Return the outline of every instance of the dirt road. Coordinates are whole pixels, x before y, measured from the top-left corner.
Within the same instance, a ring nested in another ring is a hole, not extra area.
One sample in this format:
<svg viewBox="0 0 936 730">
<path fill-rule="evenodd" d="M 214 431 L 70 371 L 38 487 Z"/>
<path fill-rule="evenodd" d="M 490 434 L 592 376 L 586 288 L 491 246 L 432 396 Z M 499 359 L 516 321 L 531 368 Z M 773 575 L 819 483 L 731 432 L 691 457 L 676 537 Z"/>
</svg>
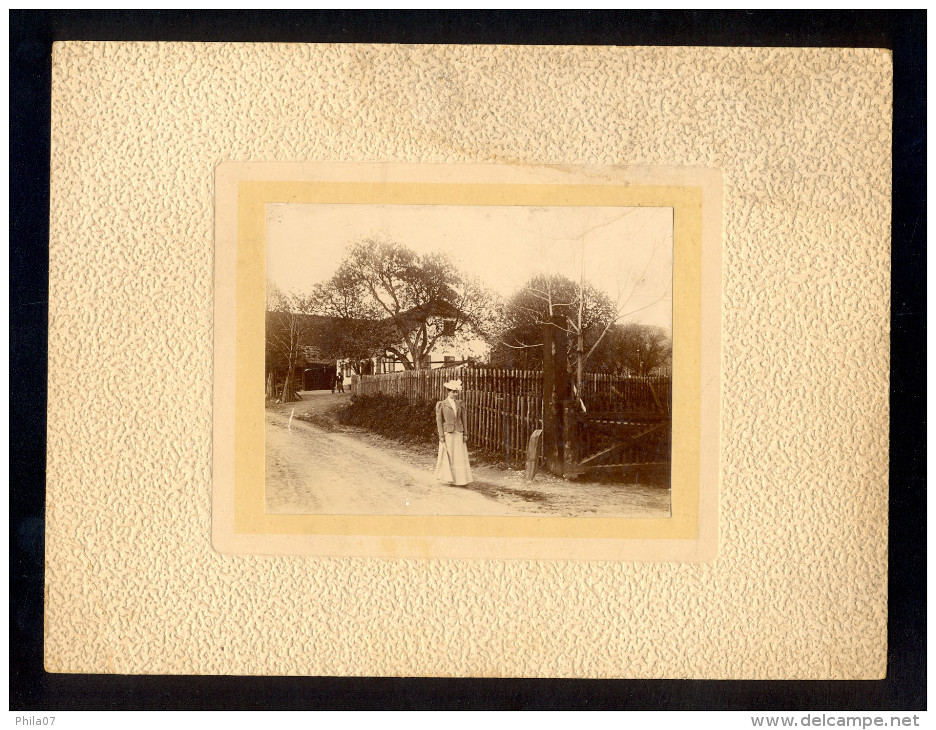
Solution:
<svg viewBox="0 0 936 730">
<path fill-rule="evenodd" d="M 433 480 L 434 458 L 431 448 L 414 449 L 359 429 L 322 427 L 296 417 L 309 414 L 320 416 L 349 397 L 316 391 L 303 393 L 303 400 L 266 409 L 266 506 L 269 513 L 424 515 L 497 515 L 666 517 L 669 513 L 670 494 L 667 489 L 637 485 L 572 483 L 539 473 L 531 484 L 524 481 L 522 472 L 502 470 L 479 464 L 472 464 L 475 481 L 464 488 L 441 484 Z"/>
</svg>

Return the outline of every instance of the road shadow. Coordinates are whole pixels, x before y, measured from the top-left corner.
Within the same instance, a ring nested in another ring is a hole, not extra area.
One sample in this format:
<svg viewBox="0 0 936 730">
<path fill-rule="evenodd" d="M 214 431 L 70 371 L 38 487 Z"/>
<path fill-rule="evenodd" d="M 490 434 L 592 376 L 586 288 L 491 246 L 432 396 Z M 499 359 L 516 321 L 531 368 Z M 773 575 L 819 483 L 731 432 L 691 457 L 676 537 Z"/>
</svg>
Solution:
<svg viewBox="0 0 936 730">
<path fill-rule="evenodd" d="M 540 492 L 528 489 L 519 489 L 484 481 L 474 481 L 467 485 L 446 485 L 452 488 L 470 490 L 492 499 L 516 498 L 528 503 L 547 504 L 551 501 L 547 496 Z"/>
</svg>

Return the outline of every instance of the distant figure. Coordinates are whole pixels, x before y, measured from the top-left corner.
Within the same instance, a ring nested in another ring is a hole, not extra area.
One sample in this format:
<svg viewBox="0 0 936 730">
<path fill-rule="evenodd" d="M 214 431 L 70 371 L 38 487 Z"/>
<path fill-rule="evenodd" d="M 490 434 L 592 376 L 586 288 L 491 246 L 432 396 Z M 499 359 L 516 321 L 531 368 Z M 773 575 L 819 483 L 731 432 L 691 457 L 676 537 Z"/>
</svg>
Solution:
<svg viewBox="0 0 936 730">
<path fill-rule="evenodd" d="M 338 391 L 336 392 L 343 393 L 344 391 L 343 382 L 344 378 L 341 372 L 337 372 L 335 380 L 335 387 L 333 392 Z"/>
<path fill-rule="evenodd" d="M 473 479 L 466 445 L 467 433 L 467 418 L 464 404 L 461 400 L 462 386 L 461 380 L 452 380 L 444 384 L 448 396 L 436 405 L 436 419 L 439 438 L 439 449 L 435 475 L 437 480 L 444 483 L 462 486 L 471 483 Z"/>
</svg>

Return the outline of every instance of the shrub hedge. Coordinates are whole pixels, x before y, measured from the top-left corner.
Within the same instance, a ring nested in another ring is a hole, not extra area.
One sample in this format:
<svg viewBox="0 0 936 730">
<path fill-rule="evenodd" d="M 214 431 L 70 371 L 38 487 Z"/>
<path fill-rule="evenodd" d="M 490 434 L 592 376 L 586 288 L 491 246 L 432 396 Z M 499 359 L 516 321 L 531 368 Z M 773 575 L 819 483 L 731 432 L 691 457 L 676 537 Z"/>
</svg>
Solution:
<svg viewBox="0 0 936 730">
<path fill-rule="evenodd" d="M 347 405 L 338 409 L 335 414 L 338 421 L 344 424 L 370 429 L 384 436 L 409 443 L 434 444 L 438 442 L 435 417 L 435 403 L 409 403 L 405 397 L 382 394 L 354 396 Z"/>
</svg>

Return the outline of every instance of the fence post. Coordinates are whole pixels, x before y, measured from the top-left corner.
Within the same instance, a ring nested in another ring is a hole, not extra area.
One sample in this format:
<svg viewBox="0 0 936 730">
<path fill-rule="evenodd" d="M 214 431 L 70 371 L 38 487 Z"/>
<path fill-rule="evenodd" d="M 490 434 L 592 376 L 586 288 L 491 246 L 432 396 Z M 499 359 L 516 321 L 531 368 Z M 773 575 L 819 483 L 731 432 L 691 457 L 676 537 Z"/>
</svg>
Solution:
<svg viewBox="0 0 936 730">
<path fill-rule="evenodd" d="M 502 437 L 505 460 L 505 468 L 510 469 L 509 429 L 507 398 L 506 394 L 501 400 L 502 426 Z"/>
<path fill-rule="evenodd" d="M 578 423 L 578 413 L 574 400 L 565 400 L 563 404 L 563 476 L 578 476 L 577 468 L 578 462 L 578 438 L 579 434 Z"/>
</svg>

